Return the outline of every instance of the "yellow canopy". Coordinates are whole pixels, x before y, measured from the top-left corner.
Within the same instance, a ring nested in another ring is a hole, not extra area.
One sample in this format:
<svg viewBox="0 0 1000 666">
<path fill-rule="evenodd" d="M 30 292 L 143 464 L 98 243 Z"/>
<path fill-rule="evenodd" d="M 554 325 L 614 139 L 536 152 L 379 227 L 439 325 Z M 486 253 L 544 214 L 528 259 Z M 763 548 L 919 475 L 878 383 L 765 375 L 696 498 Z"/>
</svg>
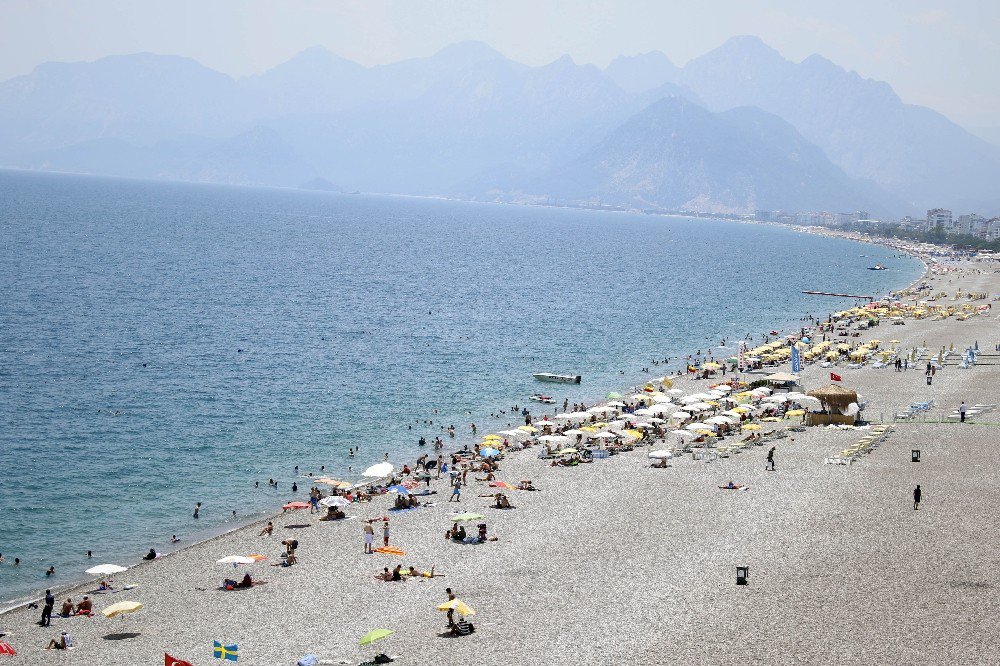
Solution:
<svg viewBox="0 0 1000 666">
<path fill-rule="evenodd" d="M 538 429 L 532 426 L 528 425 L 522 425 L 524 426 L 519 426 L 518 429 L 524 431 L 532 433 L 534 433 L 538 432 Z"/>
<path fill-rule="evenodd" d="M 801 416 L 805 414 L 805 411 L 801 409 L 796 409 L 786 412 L 786 416 L 790 417 Z"/>
<path fill-rule="evenodd" d="M 761 430 L 762 426 L 758 424 L 754 423 L 750 423 L 742 426 L 740 430 L 748 431 L 752 431 Z"/>
<path fill-rule="evenodd" d="M 131 601 L 122 601 L 109 606 L 102 611 L 106 617 L 111 618 L 121 615 L 135 612 L 144 607 L 142 603 Z"/>
<path fill-rule="evenodd" d="M 438 606 L 437 605 L 437 610 L 442 611 L 454 610 L 460 614 L 458 615 L 474 615 L 476 611 L 459 599 L 454 599 L 446 602 Z"/>
</svg>

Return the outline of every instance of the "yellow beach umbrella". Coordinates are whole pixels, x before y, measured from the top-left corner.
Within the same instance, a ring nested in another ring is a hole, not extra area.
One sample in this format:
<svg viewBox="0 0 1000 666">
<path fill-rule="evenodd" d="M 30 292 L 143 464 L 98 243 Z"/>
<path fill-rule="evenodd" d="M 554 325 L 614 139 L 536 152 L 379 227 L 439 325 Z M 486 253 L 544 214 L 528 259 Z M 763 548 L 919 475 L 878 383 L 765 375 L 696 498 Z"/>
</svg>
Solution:
<svg viewBox="0 0 1000 666">
<path fill-rule="evenodd" d="M 483 440 L 500 441 L 504 440 L 501 436 L 494 434 L 488 434 L 483 437 Z"/>
<path fill-rule="evenodd" d="M 781 420 L 780 418 L 776 417 L 765 417 L 761 419 L 761 420 L 765 422 L 780 422 Z"/>
<path fill-rule="evenodd" d="M 741 430 L 746 431 L 754 431 L 761 430 L 762 426 L 755 423 L 751 423 L 741 426 Z"/>
<path fill-rule="evenodd" d="M 438 606 L 437 605 L 437 610 L 442 611 L 454 610 L 463 616 L 475 614 L 475 610 L 470 607 L 461 600 L 459 599 L 454 599 L 446 602 Z"/>
<path fill-rule="evenodd" d="M 118 616 L 135 612 L 143 607 L 142 603 L 131 601 L 122 601 L 107 607 L 102 612 L 106 617 L 111 618 Z"/>
<path fill-rule="evenodd" d="M 518 429 L 524 431 L 532 433 L 534 433 L 538 432 L 538 429 L 532 426 L 528 425 L 522 425 L 524 426 L 519 426 Z"/>
<path fill-rule="evenodd" d="M 796 410 L 791 410 L 787 412 L 786 411 L 786 416 L 789 417 L 801 416 L 805 414 L 805 411 L 800 409 L 794 409 Z"/>
</svg>

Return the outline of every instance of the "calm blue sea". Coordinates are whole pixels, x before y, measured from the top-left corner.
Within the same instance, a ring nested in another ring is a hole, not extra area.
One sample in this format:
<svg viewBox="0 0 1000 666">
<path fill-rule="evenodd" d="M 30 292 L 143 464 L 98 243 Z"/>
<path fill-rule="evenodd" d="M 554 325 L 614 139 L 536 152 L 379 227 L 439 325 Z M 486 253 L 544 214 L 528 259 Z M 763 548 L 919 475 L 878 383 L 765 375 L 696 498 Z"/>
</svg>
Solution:
<svg viewBox="0 0 1000 666">
<path fill-rule="evenodd" d="M 171 533 L 189 541 L 232 524 L 233 509 L 243 521 L 290 499 L 294 466 L 347 479 L 388 452 L 392 460 L 413 460 L 418 436 L 434 437 L 446 423 L 458 426 L 457 444 L 470 439 L 468 423 L 495 430 L 515 419 L 490 417 L 542 388 L 562 398 L 591 400 L 640 381 L 652 358 L 682 355 L 813 313 L 818 315 L 850 303 L 801 295 L 802 288 L 868 294 L 904 286 L 919 275 L 920 263 L 876 247 L 794 233 L 781 228 L 613 213 L 292 191 L 146 182 L 0 171 L 0 554 L 0 599 L 11 600 L 44 586 L 70 583 L 96 562 L 130 563 L 150 547 L 168 551 Z M 583 374 L 582 386 L 537 385 L 530 375 L 537 370 Z M 190 517 L 196 500 L 205 503 L 200 521 Z M 881 273 L 864 269 L 878 260 L 891 269 Z M 269 477 L 280 480 L 280 493 L 266 488 Z M 362 449 L 353 461 L 346 456 L 349 446 Z M 54 579 L 43 576 L 50 564 L 58 569 Z"/>
</svg>

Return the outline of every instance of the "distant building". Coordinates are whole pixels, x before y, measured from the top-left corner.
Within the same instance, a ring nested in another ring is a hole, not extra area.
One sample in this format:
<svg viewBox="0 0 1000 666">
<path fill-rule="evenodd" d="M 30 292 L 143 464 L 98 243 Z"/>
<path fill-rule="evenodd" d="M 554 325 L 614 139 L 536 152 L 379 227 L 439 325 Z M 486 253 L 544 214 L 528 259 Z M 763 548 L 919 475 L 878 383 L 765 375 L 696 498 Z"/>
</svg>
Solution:
<svg viewBox="0 0 1000 666">
<path fill-rule="evenodd" d="M 1000 217 L 991 218 L 987 223 L 984 238 L 991 241 L 1000 240 Z"/>
<path fill-rule="evenodd" d="M 989 219 L 974 213 L 959 216 L 958 221 L 954 226 L 956 234 L 968 235 L 983 238 L 986 236 Z"/>
<path fill-rule="evenodd" d="M 927 211 L 926 227 L 926 231 L 933 231 L 939 227 L 946 233 L 953 228 L 952 215 L 952 211 L 938 208 L 939 209 L 931 209 Z"/>
<path fill-rule="evenodd" d="M 755 221 L 762 222 L 773 222 L 775 219 L 775 215 L 772 211 L 762 210 L 756 210 L 754 216 Z"/>
</svg>

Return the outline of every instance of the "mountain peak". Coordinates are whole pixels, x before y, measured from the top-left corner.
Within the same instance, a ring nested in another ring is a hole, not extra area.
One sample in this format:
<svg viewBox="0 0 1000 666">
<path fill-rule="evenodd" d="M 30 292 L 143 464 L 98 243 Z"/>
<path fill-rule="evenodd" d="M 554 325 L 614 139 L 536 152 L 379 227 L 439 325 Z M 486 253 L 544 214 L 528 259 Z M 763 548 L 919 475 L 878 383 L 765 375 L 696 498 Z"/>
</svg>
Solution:
<svg viewBox="0 0 1000 666">
<path fill-rule="evenodd" d="M 630 56 L 620 56 L 614 59 L 604 70 L 606 75 L 613 80 L 624 90 L 637 93 L 652 90 L 660 87 L 667 83 L 675 83 L 679 76 L 679 70 L 665 54 L 659 51 L 654 51 Z"/>
</svg>

